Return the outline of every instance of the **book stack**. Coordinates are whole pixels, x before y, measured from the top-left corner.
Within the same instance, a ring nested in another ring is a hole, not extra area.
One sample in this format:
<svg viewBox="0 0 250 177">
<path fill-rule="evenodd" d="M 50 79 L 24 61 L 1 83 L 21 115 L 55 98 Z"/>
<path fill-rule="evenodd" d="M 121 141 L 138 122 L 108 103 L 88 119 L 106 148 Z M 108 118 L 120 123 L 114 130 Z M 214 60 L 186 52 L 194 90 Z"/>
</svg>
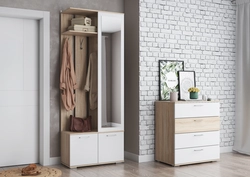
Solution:
<svg viewBox="0 0 250 177">
<path fill-rule="evenodd" d="M 81 17 L 79 18 L 73 18 L 71 21 L 71 26 L 68 27 L 68 30 L 80 31 L 85 32 L 96 32 L 97 30 L 96 31 L 96 26 L 91 26 L 91 18 L 85 17 Z"/>
<path fill-rule="evenodd" d="M 85 32 L 96 32 L 96 27 L 95 26 L 91 26 L 79 25 L 72 25 L 68 27 L 68 30 L 82 31 Z"/>
</svg>

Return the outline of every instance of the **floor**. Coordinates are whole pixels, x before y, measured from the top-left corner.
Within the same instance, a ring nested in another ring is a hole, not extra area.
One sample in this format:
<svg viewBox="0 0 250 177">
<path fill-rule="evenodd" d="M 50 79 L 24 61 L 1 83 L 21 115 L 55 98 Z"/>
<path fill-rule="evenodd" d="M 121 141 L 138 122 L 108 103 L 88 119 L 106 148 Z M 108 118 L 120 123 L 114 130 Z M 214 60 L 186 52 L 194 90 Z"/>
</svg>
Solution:
<svg viewBox="0 0 250 177">
<path fill-rule="evenodd" d="M 70 169 L 61 165 L 52 166 L 50 167 L 60 168 L 63 174 L 62 177 L 140 177 L 138 176 L 147 177 L 250 177 L 250 156 L 243 155 L 236 153 L 225 153 L 221 154 L 221 158 L 219 162 L 206 163 L 176 167 L 171 167 L 171 166 L 156 162 L 137 163 L 126 159 L 124 163 L 97 166 L 89 167 L 85 167 L 74 169 Z M 6 168 L 0 168 L 0 171 L 7 169 L 12 167 Z"/>
</svg>

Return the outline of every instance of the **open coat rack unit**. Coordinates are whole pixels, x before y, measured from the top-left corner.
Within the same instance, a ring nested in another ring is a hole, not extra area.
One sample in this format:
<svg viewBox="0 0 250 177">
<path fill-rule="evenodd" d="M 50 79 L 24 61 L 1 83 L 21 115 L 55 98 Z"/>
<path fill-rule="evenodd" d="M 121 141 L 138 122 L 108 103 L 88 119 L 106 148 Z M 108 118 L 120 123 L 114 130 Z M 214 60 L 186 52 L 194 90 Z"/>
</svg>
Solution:
<svg viewBox="0 0 250 177">
<path fill-rule="evenodd" d="M 77 87 L 75 91 L 75 109 L 67 111 L 62 103 L 61 106 L 61 163 L 70 168 L 111 163 L 118 163 L 124 161 L 124 14 L 120 13 L 109 12 L 76 8 L 69 8 L 61 12 L 61 51 L 63 51 L 63 45 L 66 39 L 68 39 L 75 71 Z M 89 132 L 72 132 L 68 130 L 70 125 L 69 118 L 71 114 L 76 117 L 85 118 L 91 115 L 91 126 L 92 130 Z M 91 28 L 85 24 L 78 25 L 71 22 L 84 19 L 88 19 L 87 23 L 91 23 Z M 86 89 L 90 84 L 90 88 Z"/>
</svg>

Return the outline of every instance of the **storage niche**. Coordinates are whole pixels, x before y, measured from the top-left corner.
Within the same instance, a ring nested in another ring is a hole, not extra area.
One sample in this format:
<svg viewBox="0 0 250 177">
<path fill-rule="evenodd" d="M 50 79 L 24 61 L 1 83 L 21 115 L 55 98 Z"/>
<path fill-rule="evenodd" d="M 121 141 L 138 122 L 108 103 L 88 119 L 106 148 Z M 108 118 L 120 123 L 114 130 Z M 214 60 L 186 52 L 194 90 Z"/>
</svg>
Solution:
<svg viewBox="0 0 250 177">
<path fill-rule="evenodd" d="M 70 47 L 72 52 L 71 54 L 74 61 L 76 76 L 77 88 L 75 92 L 76 105 L 73 111 L 67 111 L 61 103 L 61 160 L 63 164 L 71 168 L 82 166 L 95 165 L 109 163 L 124 162 L 124 69 L 124 14 L 76 8 L 70 8 L 61 12 L 61 52 L 63 49 L 64 40 L 69 39 Z M 69 131 L 70 124 L 69 120 L 70 114 L 76 117 L 85 118 L 88 116 L 92 116 L 91 123 L 92 131 L 78 133 Z M 92 81 L 96 79 L 96 90 L 91 92 L 86 91 L 88 74 L 95 75 Z M 88 73 L 90 62 L 94 68 Z M 96 100 L 95 102 L 90 102 L 89 99 Z"/>
</svg>

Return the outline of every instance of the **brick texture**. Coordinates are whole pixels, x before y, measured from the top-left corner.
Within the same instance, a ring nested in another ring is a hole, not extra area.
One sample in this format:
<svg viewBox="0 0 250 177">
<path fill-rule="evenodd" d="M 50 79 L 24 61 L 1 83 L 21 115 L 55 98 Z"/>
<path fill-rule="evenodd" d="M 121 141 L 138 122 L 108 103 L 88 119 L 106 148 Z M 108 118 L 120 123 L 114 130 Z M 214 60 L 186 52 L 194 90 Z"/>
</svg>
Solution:
<svg viewBox="0 0 250 177">
<path fill-rule="evenodd" d="M 201 90 L 200 94 L 204 94 L 213 99 L 219 99 L 221 108 L 220 114 L 221 116 L 221 140 L 220 147 L 233 146 L 235 123 L 235 41 L 236 19 L 236 8 L 235 1 L 227 0 L 140 0 L 140 96 L 140 155 L 150 155 L 154 154 L 154 101 L 159 100 L 159 90 L 158 83 L 159 79 L 158 60 L 183 60 L 185 64 L 185 70 L 194 70 L 196 73 L 196 84 Z"/>
</svg>

